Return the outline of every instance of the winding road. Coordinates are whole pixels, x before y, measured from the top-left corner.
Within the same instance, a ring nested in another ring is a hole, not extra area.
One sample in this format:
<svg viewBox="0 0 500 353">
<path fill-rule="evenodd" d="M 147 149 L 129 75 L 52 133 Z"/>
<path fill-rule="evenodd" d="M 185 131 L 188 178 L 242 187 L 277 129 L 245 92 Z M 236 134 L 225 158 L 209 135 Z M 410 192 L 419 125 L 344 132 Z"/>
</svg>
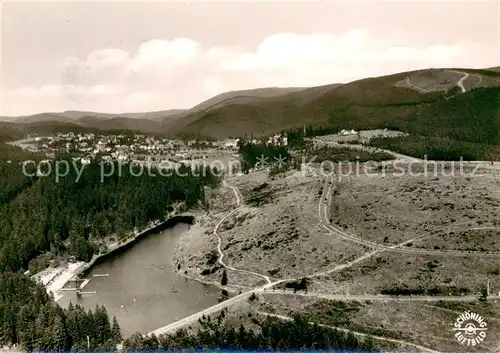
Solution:
<svg viewBox="0 0 500 353">
<path fill-rule="evenodd" d="M 412 88 L 419 90 L 426 93 L 430 91 L 421 87 L 416 86 L 410 83 L 410 80 L 408 76 L 406 79 L 406 81 L 407 85 Z"/>
<path fill-rule="evenodd" d="M 420 235 L 398 244 L 389 246 L 364 239 L 337 227 L 330 223 L 328 215 L 327 216 L 328 205 L 332 192 L 333 178 L 327 178 L 324 186 L 323 193 L 318 205 L 318 215 L 325 229 L 326 229 L 331 233 L 344 239 L 350 241 L 369 247 L 376 248 L 373 255 L 382 251 L 389 251 L 417 255 L 429 255 L 452 256 L 475 256 L 500 258 L 500 252 L 463 251 L 455 250 L 435 250 L 413 249 L 400 249 L 404 246 L 422 238 L 429 238 L 438 234 Z"/>
<path fill-rule="evenodd" d="M 464 80 L 465 80 L 469 77 L 469 73 L 453 70 L 449 70 L 447 71 L 451 72 L 464 75 L 457 81 L 456 85 L 461 89 L 462 93 L 463 93 L 467 92 L 463 84 Z M 410 78 L 408 77 L 407 76 L 406 81 L 407 85 L 410 87 L 425 93 L 429 92 L 431 91 L 418 86 L 416 86 L 410 83 Z M 475 75 L 473 76 L 478 76 L 480 79 L 478 83 L 479 85 L 482 81 L 482 77 L 479 75 Z"/>
<path fill-rule="evenodd" d="M 408 346 L 414 347 L 422 351 L 430 353 L 441 353 L 435 350 L 406 341 L 389 338 L 368 334 L 363 333 L 340 327 L 322 324 L 321 323 L 309 322 L 312 325 L 317 324 L 318 326 L 325 327 L 338 330 L 338 331 L 349 332 L 357 336 L 364 337 L 364 338 L 369 337 L 379 340 L 395 343 L 399 345 Z M 278 318 L 282 320 L 290 321 L 294 319 L 293 318 L 286 316 L 260 311 L 256 312 L 264 316 L 269 316 Z"/>
<path fill-rule="evenodd" d="M 213 231 L 213 235 L 217 237 L 218 241 L 217 249 L 219 254 L 218 262 L 225 268 L 234 271 L 248 274 L 260 277 L 266 280 L 268 284 L 272 283 L 272 282 L 269 276 L 266 276 L 256 272 L 239 269 L 233 267 L 226 264 L 223 260 L 224 254 L 222 250 L 222 239 L 217 232 L 220 226 L 230 217 L 239 210 L 241 203 L 241 199 L 239 195 L 238 191 L 235 186 L 229 185 L 224 179 L 223 186 L 231 188 L 234 193 L 236 200 L 236 205 L 237 207 L 230 212 L 219 221 L 216 225 Z"/>
<path fill-rule="evenodd" d="M 306 278 L 318 277 L 343 270 L 369 258 L 383 251 L 394 251 L 429 254 L 429 252 L 418 250 L 414 251 L 397 249 L 424 236 L 421 235 L 396 245 L 386 246 L 359 238 L 334 227 L 329 223 L 324 202 L 332 190 L 329 186 L 329 180 L 327 179 L 324 186 L 324 193 L 325 197 L 321 197 L 318 206 L 318 215 L 322 224 L 327 231 L 349 240 L 358 242 L 369 247 L 377 248 L 351 261 L 334 267 L 330 269 L 297 278 L 291 278 L 272 281 L 270 277 L 251 271 L 238 269 L 228 265 L 223 261 L 224 255 L 222 248 L 222 239 L 218 233 L 219 226 L 241 208 L 241 199 L 237 188 L 223 181 L 224 186 L 232 189 L 236 202 L 236 207 L 222 218 L 215 226 L 213 233 L 218 239 L 218 249 L 219 257 L 218 262 L 226 269 L 260 277 L 266 280 L 267 284 L 254 288 L 201 311 L 148 333 L 157 335 L 170 333 L 195 322 L 201 318 L 215 313 L 225 308 L 248 299 L 254 293 L 260 293 L 265 294 L 272 293 L 285 295 L 290 294 L 282 290 L 270 291 L 271 288 L 281 283 Z M 461 296 L 457 297 L 447 296 L 397 296 L 363 295 L 348 296 L 342 295 L 331 295 L 319 293 L 300 293 L 300 295 L 331 300 L 358 301 L 366 300 L 397 301 L 437 301 L 441 300 L 452 301 L 468 301 L 477 300 L 477 296 Z M 372 336 L 374 338 L 415 347 L 427 352 L 437 353 L 436 351 L 408 342 L 390 339 L 384 337 Z M 371 336 L 366 334 L 353 332 L 360 336 Z M 336 328 L 343 331 L 348 329 Z M 430 252 L 442 254 L 442 252 Z"/>
<path fill-rule="evenodd" d="M 448 71 L 460 74 L 463 74 L 463 76 L 458 80 L 457 85 L 461 89 L 462 93 L 465 93 L 466 91 L 465 86 L 464 88 L 463 82 L 469 75 L 469 73 L 464 72 L 460 71 L 450 70 Z M 482 77 L 481 80 L 482 82 Z"/>
<path fill-rule="evenodd" d="M 231 211 L 218 222 L 214 228 L 213 235 L 217 237 L 218 241 L 218 245 L 217 247 L 219 255 L 218 262 L 226 269 L 260 277 L 266 280 L 267 284 L 245 292 L 235 296 L 213 306 L 193 314 L 175 322 L 148 333 L 148 335 L 154 334 L 157 335 L 173 332 L 179 329 L 195 322 L 202 317 L 213 314 L 227 307 L 238 303 L 250 297 L 252 293 L 262 292 L 268 288 L 269 288 L 286 280 L 279 280 L 272 282 L 270 277 L 254 272 L 235 268 L 226 264 L 223 260 L 224 254 L 221 247 L 222 239 L 217 232 L 220 226 L 231 216 L 240 209 L 241 201 L 237 188 L 229 184 L 223 179 L 223 186 L 231 188 L 234 194 L 236 201 L 236 208 Z"/>
<path fill-rule="evenodd" d="M 380 301 L 384 302 L 389 301 L 419 301 L 431 302 L 448 301 L 458 301 L 465 302 L 478 300 L 478 295 L 456 296 L 437 296 L 419 295 L 407 296 L 409 295 L 397 296 L 368 294 L 364 295 L 353 295 L 331 294 L 312 292 L 301 292 L 299 291 L 295 292 L 288 290 L 275 290 L 265 289 L 262 294 L 286 295 L 293 296 L 299 296 L 336 301 Z M 487 298 L 491 300 L 496 300 L 500 298 L 496 296 L 491 295 Z"/>
</svg>

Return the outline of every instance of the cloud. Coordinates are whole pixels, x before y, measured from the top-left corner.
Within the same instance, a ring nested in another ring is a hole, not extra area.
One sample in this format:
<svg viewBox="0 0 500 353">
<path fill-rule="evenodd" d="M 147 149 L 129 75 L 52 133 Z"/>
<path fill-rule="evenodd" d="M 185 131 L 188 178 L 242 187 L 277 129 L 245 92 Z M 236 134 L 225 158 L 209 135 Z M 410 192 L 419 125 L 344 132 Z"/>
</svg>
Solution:
<svg viewBox="0 0 500 353">
<path fill-rule="evenodd" d="M 341 34 L 321 33 L 302 35 L 291 33 L 278 33 L 264 38 L 258 46 L 252 50 L 223 46 L 205 47 L 190 38 L 176 38 L 171 40 L 155 39 L 144 42 L 133 52 L 110 48 L 92 51 L 84 58 L 69 57 L 62 60 L 60 68 L 60 76 L 40 87 L 31 86 L 3 91 L 3 115 L 27 114 L 44 111 L 58 111 L 72 109 L 108 112 L 128 112 L 190 107 L 203 100 L 224 91 L 269 86 L 311 86 L 339 82 L 347 82 L 357 79 L 428 67 L 485 67 L 495 65 L 498 58 L 494 46 L 474 43 L 446 44 L 438 43 L 428 46 L 395 45 L 390 38 L 377 38 L 362 30 L 353 30 Z"/>
</svg>

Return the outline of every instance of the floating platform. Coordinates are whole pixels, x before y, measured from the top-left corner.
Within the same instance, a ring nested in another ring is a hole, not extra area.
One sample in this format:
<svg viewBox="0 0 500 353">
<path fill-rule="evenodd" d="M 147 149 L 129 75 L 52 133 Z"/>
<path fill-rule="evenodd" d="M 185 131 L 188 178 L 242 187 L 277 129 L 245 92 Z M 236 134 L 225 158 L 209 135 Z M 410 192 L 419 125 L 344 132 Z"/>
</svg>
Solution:
<svg viewBox="0 0 500 353">
<path fill-rule="evenodd" d="M 80 284 L 79 289 L 80 291 L 84 289 L 84 288 L 90 281 L 90 279 L 84 279 L 82 283 Z"/>
<path fill-rule="evenodd" d="M 82 282 L 86 280 L 84 279 L 82 279 L 75 276 L 68 280 L 68 282 Z"/>
<path fill-rule="evenodd" d="M 79 290 L 75 293 L 77 293 L 77 295 L 84 295 L 95 294 L 98 292 L 94 291 L 91 291 L 83 292 Z"/>
</svg>

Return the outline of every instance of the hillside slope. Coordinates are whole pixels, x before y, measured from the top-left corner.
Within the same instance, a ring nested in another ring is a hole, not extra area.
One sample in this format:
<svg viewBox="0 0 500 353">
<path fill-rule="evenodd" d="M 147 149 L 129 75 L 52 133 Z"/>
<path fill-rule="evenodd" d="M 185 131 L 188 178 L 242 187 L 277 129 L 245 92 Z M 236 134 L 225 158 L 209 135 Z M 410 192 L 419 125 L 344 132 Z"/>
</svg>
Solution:
<svg viewBox="0 0 500 353">
<path fill-rule="evenodd" d="M 495 121 L 498 111 L 498 92 L 494 87 L 500 87 L 500 73 L 494 70 L 484 69 L 443 68 L 410 71 L 386 76 L 367 78 L 344 84 L 336 84 L 307 88 L 266 88 L 228 92 L 215 96 L 187 110 L 176 110 L 116 115 L 112 114 L 72 111 L 39 114 L 23 118 L 19 122 L 28 123 L 30 132 L 39 127 L 44 131 L 50 130 L 50 122 L 55 122 L 55 128 L 66 130 L 72 126 L 77 129 L 130 130 L 151 133 L 197 137 L 225 138 L 231 136 L 264 135 L 305 126 L 322 127 L 324 131 L 334 131 L 346 128 L 352 129 L 392 128 L 424 136 L 429 135 L 481 143 L 497 143 L 497 127 Z M 493 132 L 485 133 L 491 126 Z M 470 118 L 472 111 L 475 118 Z"/>
<path fill-rule="evenodd" d="M 170 109 L 172 110 L 153 111 L 149 112 L 127 113 L 102 113 L 86 111 L 65 111 L 61 113 L 54 113 L 56 114 L 76 120 L 86 117 L 91 116 L 96 118 L 107 119 L 117 118 L 152 119 L 152 120 L 159 119 L 164 119 L 176 116 L 186 111 L 182 109 Z"/>
<path fill-rule="evenodd" d="M 87 127 L 94 128 L 105 131 L 112 130 L 127 130 L 143 132 L 148 133 L 154 132 L 158 132 L 161 128 L 161 122 L 154 120 L 139 118 L 114 117 L 109 119 L 105 119 L 97 118 L 93 116 L 85 116 L 77 120 L 77 124 Z"/>
<path fill-rule="evenodd" d="M 192 114 L 166 125 L 169 131 L 201 134 L 217 138 L 246 135 L 264 135 L 306 125 L 327 127 L 333 130 L 346 128 L 367 129 L 384 127 L 419 133 L 423 131 L 442 131 L 442 135 L 452 137 L 458 133 L 449 130 L 457 121 L 461 124 L 475 124 L 474 119 L 469 120 L 465 118 L 470 110 L 471 101 L 478 98 L 476 91 L 483 90 L 480 98 L 490 102 L 487 107 L 473 106 L 475 113 L 483 117 L 495 114 L 496 103 L 495 99 L 496 91 L 494 87 L 500 86 L 500 81 L 497 81 L 493 71 L 477 70 L 473 74 L 482 78 L 482 85 L 488 87 L 460 93 L 456 85 L 462 74 L 450 73 L 448 69 L 428 69 L 360 80 L 339 86 L 316 88 L 309 89 L 263 100 L 258 104 L 230 104 L 204 112 Z M 426 81 L 428 85 L 432 83 L 434 90 L 429 92 L 419 91 L 407 86 L 396 85 L 405 79 L 419 77 L 421 82 Z M 449 117 L 440 123 L 435 118 L 436 111 L 443 112 Z M 439 77 L 438 81 L 431 83 L 432 77 Z M 456 120 L 454 114 L 460 114 L 460 118 Z M 449 99 L 457 94 L 457 100 Z M 444 76 L 448 81 L 440 82 Z M 434 122 L 428 125 L 427 120 Z M 453 102 L 459 105 L 453 107 Z"/>
<path fill-rule="evenodd" d="M 204 101 L 189 109 L 189 113 L 193 113 L 210 109 L 216 107 L 221 107 L 230 104 L 245 104 L 260 103 L 260 98 L 266 98 L 282 96 L 290 93 L 304 91 L 305 87 L 268 87 L 264 88 L 261 88 L 246 90 L 231 91 L 219 94 L 209 99 Z"/>
</svg>

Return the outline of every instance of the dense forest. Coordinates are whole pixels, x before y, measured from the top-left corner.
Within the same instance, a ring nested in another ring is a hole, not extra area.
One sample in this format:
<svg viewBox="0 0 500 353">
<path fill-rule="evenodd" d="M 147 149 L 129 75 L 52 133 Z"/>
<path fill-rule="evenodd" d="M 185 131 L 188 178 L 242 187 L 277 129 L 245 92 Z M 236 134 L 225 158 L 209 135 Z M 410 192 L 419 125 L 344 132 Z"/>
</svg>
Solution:
<svg viewBox="0 0 500 353">
<path fill-rule="evenodd" d="M 112 235 L 119 237 L 136 228 L 141 228 L 154 220 L 163 219 L 174 203 L 183 203 L 184 207 L 191 208 L 204 202 L 204 186 L 217 185 L 218 179 L 211 170 L 194 170 L 189 167 L 180 167 L 176 173 L 160 175 L 158 170 L 144 171 L 141 175 L 129 165 L 123 165 L 119 173 L 118 163 L 114 165 L 115 171 L 110 177 L 102 177 L 101 164 L 95 163 L 84 166 L 83 172 L 79 178 L 76 169 L 71 166 L 69 173 L 58 181 L 53 174 L 45 177 L 24 175 L 21 166 L 16 163 L 0 163 L 0 215 L 0 270 L 8 270 L 15 271 L 28 268 L 29 263 L 48 250 L 57 255 L 67 254 L 74 255 L 78 260 L 89 261 L 94 251 L 93 240 Z M 49 166 L 54 170 L 56 161 L 52 161 Z M 111 165 L 105 168 L 107 174 L 111 169 Z M 45 164 L 44 171 L 49 167 Z"/>
<path fill-rule="evenodd" d="M 363 163 L 369 161 L 384 161 L 393 159 L 393 156 L 384 152 L 373 152 L 341 146 L 322 146 L 310 150 L 309 154 L 314 162 L 318 163 L 327 161 L 335 163 L 350 162 L 356 162 Z"/>
<path fill-rule="evenodd" d="M 449 138 L 414 136 L 410 136 L 401 137 L 379 138 L 374 138 L 370 140 L 369 145 L 424 159 L 425 157 L 429 160 L 435 160 L 458 161 L 462 159 L 466 161 L 479 160 L 500 160 L 500 145 L 494 145 L 453 140 Z"/>
<path fill-rule="evenodd" d="M 199 319 L 200 327 L 196 332 L 189 332 L 183 329 L 171 334 L 146 337 L 139 333 L 134 334 L 124 341 L 124 349 L 130 351 L 135 351 L 139 349 L 145 349 L 149 351 L 161 349 L 176 349 L 189 347 L 201 349 L 239 349 L 243 348 L 259 350 L 314 349 L 335 349 L 350 350 L 357 349 L 363 351 L 377 352 L 373 347 L 373 343 L 370 338 L 360 341 L 351 333 L 346 333 L 332 328 L 310 323 L 305 317 L 297 316 L 291 321 L 284 321 L 271 317 L 267 317 L 261 321 L 252 317 L 252 322 L 255 329 L 248 329 L 242 324 L 237 330 L 225 321 L 225 312 L 223 311 L 212 320 L 210 317 Z"/>
<path fill-rule="evenodd" d="M 371 145 L 422 158 L 426 155 L 429 159 L 444 160 L 459 160 L 461 156 L 466 160 L 498 160 L 500 156 L 500 87 L 473 89 L 463 94 L 458 92 L 456 87 L 444 95 L 438 92 L 424 94 L 414 101 L 378 101 L 367 104 L 364 99 L 358 98 L 349 103 L 347 101 L 332 107 L 329 121 L 311 123 L 304 127 L 287 131 L 289 147 L 302 147 L 305 143 L 304 138 L 337 133 L 343 129 L 367 130 L 384 128 L 407 132 L 411 136 L 392 138 L 377 138 L 370 141 Z"/>
<path fill-rule="evenodd" d="M 206 206 L 203 189 L 207 186 L 215 186 L 220 182 L 214 170 L 181 166 L 176 172 L 161 171 L 152 167 L 141 172 L 138 166 L 109 164 L 105 167 L 97 162 L 87 165 L 76 164 L 67 156 L 60 156 L 54 161 L 46 162 L 41 169 L 53 171 L 45 176 L 38 174 L 35 165 L 41 158 L 14 147 L 0 144 L 0 346 L 7 344 L 18 344 L 25 349 L 47 351 L 55 350 L 59 351 L 93 349 L 115 349 L 117 343 L 121 341 L 120 327 L 116 319 L 110 320 L 104 307 L 98 307 L 93 311 L 86 312 L 82 307 L 70 305 L 69 309 L 60 309 L 42 287 L 20 271 L 30 268 L 34 272 L 48 265 L 40 259 L 74 256 L 78 260 L 88 261 L 96 250 L 95 243 L 100 239 L 111 236 L 120 237 L 136 228 L 142 228 L 151 221 L 163 219 L 176 203 L 187 209 L 201 205 Z M 57 163 L 66 163 L 70 166 L 66 175 L 56 178 L 54 171 Z M 36 161 L 24 169 L 22 161 Z"/>
<path fill-rule="evenodd" d="M 90 349 L 115 349 L 117 343 L 122 342 L 121 330 L 115 317 L 111 322 L 104 307 L 96 307 L 95 311 L 85 311 L 82 307 L 70 305 L 67 309 L 62 309 L 47 294 L 44 287 L 35 283 L 28 277 L 20 273 L 8 273 L 0 273 L 0 346 L 12 344 L 17 344 L 27 350 L 48 351 L 62 351 L 87 349 L 90 345 Z"/>
<path fill-rule="evenodd" d="M 260 143 L 256 144 L 243 140 L 239 140 L 238 146 L 242 161 L 242 171 L 247 172 L 251 169 L 261 164 L 270 165 L 275 164 L 279 161 L 283 162 L 289 162 L 291 158 L 287 148 L 268 144 Z"/>
</svg>

